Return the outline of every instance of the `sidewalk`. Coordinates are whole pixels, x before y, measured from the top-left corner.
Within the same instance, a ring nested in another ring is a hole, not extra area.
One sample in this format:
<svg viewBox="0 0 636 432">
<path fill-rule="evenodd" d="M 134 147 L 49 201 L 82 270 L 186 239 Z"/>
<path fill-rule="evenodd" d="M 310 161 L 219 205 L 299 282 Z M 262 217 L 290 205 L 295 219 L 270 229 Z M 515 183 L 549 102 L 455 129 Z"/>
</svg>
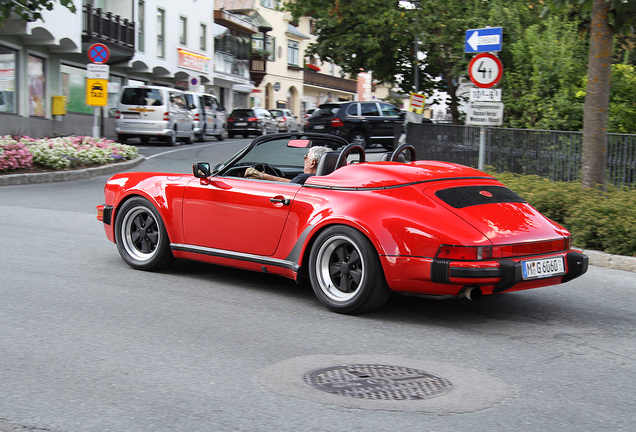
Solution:
<svg viewBox="0 0 636 432">
<path fill-rule="evenodd" d="M 42 173 L 4 175 L 0 176 L 0 186 L 52 182 L 66 181 L 89 178 L 101 175 L 114 174 L 134 167 L 140 164 L 146 158 L 140 154 L 138 157 L 130 161 L 123 162 L 97 167 L 78 170 L 61 171 Z M 636 272 L 636 257 L 631 257 L 611 254 L 603 252 L 578 248 L 573 248 L 580 251 L 588 256 L 590 265 L 632 272 Z"/>
</svg>

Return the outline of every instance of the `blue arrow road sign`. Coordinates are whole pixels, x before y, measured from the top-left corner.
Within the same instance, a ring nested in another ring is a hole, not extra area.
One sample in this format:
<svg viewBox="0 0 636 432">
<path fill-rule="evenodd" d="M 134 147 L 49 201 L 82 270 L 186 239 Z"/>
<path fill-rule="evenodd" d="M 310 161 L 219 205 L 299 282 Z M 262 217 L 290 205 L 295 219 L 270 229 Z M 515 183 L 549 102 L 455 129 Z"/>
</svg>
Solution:
<svg viewBox="0 0 636 432">
<path fill-rule="evenodd" d="M 465 44 L 465 52 L 469 53 L 472 52 L 486 52 L 501 51 L 502 47 L 502 43 L 503 27 L 495 27 L 493 28 L 472 29 L 466 31 Z"/>
</svg>

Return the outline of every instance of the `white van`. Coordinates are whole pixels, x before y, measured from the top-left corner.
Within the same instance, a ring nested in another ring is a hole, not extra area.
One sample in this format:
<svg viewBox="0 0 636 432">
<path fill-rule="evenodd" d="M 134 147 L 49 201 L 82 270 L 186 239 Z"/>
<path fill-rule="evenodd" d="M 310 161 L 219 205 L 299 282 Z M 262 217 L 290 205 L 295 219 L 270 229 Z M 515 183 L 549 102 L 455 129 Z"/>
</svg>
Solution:
<svg viewBox="0 0 636 432">
<path fill-rule="evenodd" d="M 186 91 L 185 95 L 189 105 L 193 107 L 194 123 L 194 129 L 196 137 L 200 141 L 205 141 L 208 136 L 214 136 L 220 141 L 224 140 L 226 135 L 225 122 L 226 124 L 225 111 L 220 105 L 218 100 L 215 95 L 191 91 Z"/>
<path fill-rule="evenodd" d="M 186 100 L 184 92 L 176 89 L 158 86 L 125 86 L 121 89 L 118 99 L 118 105 L 115 124 L 119 142 L 125 143 L 128 138 L 137 137 L 145 144 L 152 138 L 160 139 L 171 145 L 177 145 L 178 139 L 190 144 L 195 140 L 194 123 L 194 116 Z"/>
</svg>

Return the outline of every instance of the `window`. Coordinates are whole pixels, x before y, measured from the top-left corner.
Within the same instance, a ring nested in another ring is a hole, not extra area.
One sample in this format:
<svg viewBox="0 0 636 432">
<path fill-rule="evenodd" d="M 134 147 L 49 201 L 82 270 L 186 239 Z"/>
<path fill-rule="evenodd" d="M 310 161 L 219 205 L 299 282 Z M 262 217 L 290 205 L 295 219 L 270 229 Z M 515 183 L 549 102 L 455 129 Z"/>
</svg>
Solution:
<svg viewBox="0 0 636 432">
<path fill-rule="evenodd" d="M 0 77 L 2 86 L 0 88 L 0 112 L 17 113 L 17 100 L 16 73 L 17 55 L 16 51 L 0 46 Z"/>
<path fill-rule="evenodd" d="M 275 0 L 261 0 L 261 5 L 268 8 L 273 9 L 275 9 L 277 5 L 277 1 Z"/>
<path fill-rule="evenodd" d="M 310 34 L 313 35 L 317 35 L 316 20 L 310 18 L 309 22 L 310 30 Z"/>
<path fill-rule="evenodd" d="M 179 41 L 181 45 L 187 45 L 187 18 L 182 16 L 180 17 L 179 40 Z"/>
<path fill-rule="evenodd" d="M 276 56 L 275 53 L 275 37 L 272 37 L 266 34 L 265 38 L 265 42 L 264 47 L 265 51 L 269 52 L 270 54 L 268 58 L 271 61 L 275 61 Z"/>
<path fill-rule="evenodd" d="M 165 45 L 164 41 L 165 31 L 165 11 L 162 9 L 158 9 L 157 12 L 157 58 L 165 58 Z"/>
<path fill-rule="evenodd" d="M 389 104 L 383 103 L 381 103 L 380 106 L 382 113 L 383 116 L 398 116 L 400 115 L 400 111 L 394 106 Z"/>
<path fill-rule="evenodd" d="M 357 104 L 352 104 L 347 108 L 346 115 L 353 116 L 358 116 L 358 110 L 359 104 L 355 103 Z"/>
<path fill-rule="evenodd" d="M 202 51 L 206 51 L 207 45 L 207 28 L 206 24 L 201 23 L 200 26 L 199 39 L 200 37 L 200 50 Z"/>
<path fill-rule="evenodd" d="M 290 40 L 288 40 L 288 52 L 287 61 L 289 65 L 293 65 L 298 66 L 299 58 L 299 42 Z"/>
<path fill-rule="evenodd" d="M 380 116 L 376 103 L 371 102 L 369 103 L 361 103 L 361 115 L 364 116 Z"/>
<path fill-rule="evenodd" d="M 138 25 L 137 23 L 138 33 L 137 50 L 144 53 L 144 22 L 145 8 L 145 4 L 144 0 L 139 0 L 138 5 Z"/>
<path fill-rule="evenodd" d="M 36 56 L 28 55 L 28 77 L 30 108 L 30 116 L 43 117 L 45 116 L 46 103 L 45 94 L 46 83 L 45 72 L 45 60 Z"/>
</svg>

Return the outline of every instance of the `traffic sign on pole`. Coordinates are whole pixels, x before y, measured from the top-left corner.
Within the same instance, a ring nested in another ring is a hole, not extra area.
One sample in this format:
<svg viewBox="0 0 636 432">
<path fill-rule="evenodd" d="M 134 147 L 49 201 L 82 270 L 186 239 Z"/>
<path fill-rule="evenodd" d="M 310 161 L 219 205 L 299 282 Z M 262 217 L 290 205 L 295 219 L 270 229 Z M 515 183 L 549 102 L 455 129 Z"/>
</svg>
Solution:
<svg viewBox="0 0 636 432">
<path fill-rule="evenodd" d="M 492 52 L 501 51 L 502 45 L 503 27 L 495 27 L 491 28 L 474 29 L 467 30 L 465 34 L 465 52 L 469 53 L 474 52 Z"/>
<path fill-rule="evenodd" d="M 473 57 L 469 64 L 469 75 L 471 80 L 477 87 L 484 88 L 490 88 L 499 82 L 503 74 L 503 66 L 500 60 L 496 55 L 489 53 L 481 53 Z"/>
<path fill-rule="evenodd" d="M 107 62 L 110 57 L 110 53 L 109 49 L 106 45 L 99 43 L 95 43 L 89 47 L 88 52 L 88 56 L 89 60 L 93 63 L 102 64 Z"/>
<path fill-rule="evenodd" d="M 108 81 L 104 79 L 86 79 L 86 105 L 93 106 L 106 106 L 108 101 L 108 96 L 107 87 Z"/>
</svg>

